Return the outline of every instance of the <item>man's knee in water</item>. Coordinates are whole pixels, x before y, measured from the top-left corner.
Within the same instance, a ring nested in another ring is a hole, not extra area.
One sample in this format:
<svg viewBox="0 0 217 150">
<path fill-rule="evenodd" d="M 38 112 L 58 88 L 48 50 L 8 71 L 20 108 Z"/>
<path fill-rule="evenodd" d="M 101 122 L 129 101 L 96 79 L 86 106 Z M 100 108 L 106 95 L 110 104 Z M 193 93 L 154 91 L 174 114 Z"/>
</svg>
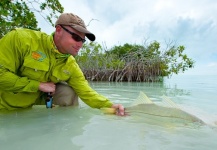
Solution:
<svg viewBox="0 0 217 150">
<path fill-rule="evenodd" d="M 74 90 L 70 86 L 65 83 L 58 83 L 56 86 L 56 90 L 54 95 L 53 96 L 53 104 L 61 106 L 78 106 L 78 97 Z"/>
</svg>

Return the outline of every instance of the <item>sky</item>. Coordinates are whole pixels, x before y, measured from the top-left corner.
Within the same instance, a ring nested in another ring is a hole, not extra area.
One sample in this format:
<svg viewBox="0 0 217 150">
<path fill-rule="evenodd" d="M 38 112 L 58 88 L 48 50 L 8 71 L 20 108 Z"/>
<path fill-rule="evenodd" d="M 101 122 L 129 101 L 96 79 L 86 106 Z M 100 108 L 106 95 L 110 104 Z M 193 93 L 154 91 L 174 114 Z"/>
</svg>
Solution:
<svg viewBox="0 0 217 150">
<path fill-rule="evenodd" d="M 131 1 L 123 0 L 58 0 L 64 8 L 64 12 L 74 13 L 81 17 L 88 26 L 87 28 L 96 35 L 96 42 L 110 48 L 116 45 L 122 45 L 126 43 L 135 44 L 143 44 L 146 39 L 148 42 L 157 41 L 161 43 L 162 49 L 166 49 L 166 43 L 173 42 L 178 45 L 184 45 L 186 54 L 195 61 L 195 67 L 185 72 L 186 75 L 217 75 L 217 1 L 211 0 L 190 0 L 186 1 L 180 0 L 135 0 Z M 42 30 L 43 31 L 50 34 L 54 31 L 54 28 L 41 22 Z"/>
</svg>

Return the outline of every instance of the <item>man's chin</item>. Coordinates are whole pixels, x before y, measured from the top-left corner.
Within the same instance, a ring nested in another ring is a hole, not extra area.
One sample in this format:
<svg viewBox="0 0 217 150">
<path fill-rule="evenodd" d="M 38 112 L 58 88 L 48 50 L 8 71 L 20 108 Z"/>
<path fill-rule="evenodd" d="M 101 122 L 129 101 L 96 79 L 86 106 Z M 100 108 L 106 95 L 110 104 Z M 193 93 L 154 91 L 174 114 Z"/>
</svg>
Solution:
<svg viewBox="0 0 217 150">
<path fill-rule="evenodd" d="M 76 55 L 77 57 L 78 53 L 72 53 L 74 54 L 70 54 L 75 57 Z"/>
</svg>

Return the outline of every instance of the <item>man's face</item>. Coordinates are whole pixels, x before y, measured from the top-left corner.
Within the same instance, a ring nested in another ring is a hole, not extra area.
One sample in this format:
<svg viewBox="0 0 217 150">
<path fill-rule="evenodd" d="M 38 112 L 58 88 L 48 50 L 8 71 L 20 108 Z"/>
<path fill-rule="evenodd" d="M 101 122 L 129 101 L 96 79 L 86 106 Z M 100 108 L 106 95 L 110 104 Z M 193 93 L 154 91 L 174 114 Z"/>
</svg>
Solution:
<svg viewBox="0 0 217 150">
<path fill-rule="evenodd" d="M 62 26 L 62 27 L 58 25 L 56 28 L 55 37 L 54 41 L 59 51 L 64 54 L 70 54 L 74 56 L 76 56 L 78 53 L 83 44 L 82 39 L 85 39 L 85 34 L 78 31 L 68 26 Z"/>
</svg>

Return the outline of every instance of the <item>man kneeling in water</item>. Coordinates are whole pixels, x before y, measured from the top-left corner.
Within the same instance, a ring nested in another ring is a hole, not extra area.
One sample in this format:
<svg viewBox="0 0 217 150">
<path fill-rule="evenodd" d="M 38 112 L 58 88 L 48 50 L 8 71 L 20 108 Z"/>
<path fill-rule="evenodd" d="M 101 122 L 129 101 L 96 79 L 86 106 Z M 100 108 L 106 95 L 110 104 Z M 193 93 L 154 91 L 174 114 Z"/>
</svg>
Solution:
<svg viewBox="0 0 217 150">
<path fill-rule="evenodd" d="M 124 115 L 124 107 L 120 104 L 114 104 L 105 97 L 99 94 L 90 87 L 74 58 L 77 54 L 85 41 L 85 35 L 90 41 L 95 41 L 95 35 L 86 29 L 84 21 L 76 15 L 71 13 L 62 13 L 55 24 L 55 31 L 53 34 L 49 35 L 39 31 L 35 31 L 27 29 L 14 29 L 3 37 L 0 41 L 0 109 L 6 109 L 11 110 L 19 108 L 25 108 L 30 107 L 35 104 L 41 103 L 40 98 L 43 93 L 51 93 L 53 96 L 53 103 L 62 106 L 78 105 L 78 97 L 92 108 L 115 108 L 117 111 L 117 115 Z"/>
</svg>

